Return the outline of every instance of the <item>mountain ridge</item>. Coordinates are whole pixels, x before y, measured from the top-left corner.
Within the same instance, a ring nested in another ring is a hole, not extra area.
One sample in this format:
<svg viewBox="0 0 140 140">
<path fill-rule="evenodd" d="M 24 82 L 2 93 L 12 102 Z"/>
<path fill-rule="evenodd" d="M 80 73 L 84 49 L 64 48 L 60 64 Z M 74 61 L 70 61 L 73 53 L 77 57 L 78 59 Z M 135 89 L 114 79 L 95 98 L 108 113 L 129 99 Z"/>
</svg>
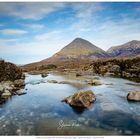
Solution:
<svg viewBox="0 0 140 140">
<path fill-rule="evenodd" d="M 124 57 L 132 55 L 136 55 L 140 53 L 140 41 L 136 40 L 131 40 L 133 41 L 130 41 L 124 44 L 116 46 L 111 47 L 107 50 L 107 54 L 108 52 L 111 56 L 118 57 L 122 57 L 126 56 Z"/>
<path fill-rule="evenodd" d="M 140 41 L 136 40 L 133 40 L 124 44 L 117 46 L 111 47 L 106 51 L 103 50 L 95 45 L 84 39 L 80 38 L 75 38 L 74 40 L 63 48 L 61 50 L 50 57 L 41 61 L 25 65 L 25 67 L 32 66 L 38 66 L 50 64 L 55 64 L 59 65 L 61 63 L 65 62 L 69 62 L 74 61 L 72 62 L 80 61 L 84 63 L 84 61 L 91 61 L 101 59 L 116 58 L 120 58 L 133 56 L 140 55 Z"/>
</svg>

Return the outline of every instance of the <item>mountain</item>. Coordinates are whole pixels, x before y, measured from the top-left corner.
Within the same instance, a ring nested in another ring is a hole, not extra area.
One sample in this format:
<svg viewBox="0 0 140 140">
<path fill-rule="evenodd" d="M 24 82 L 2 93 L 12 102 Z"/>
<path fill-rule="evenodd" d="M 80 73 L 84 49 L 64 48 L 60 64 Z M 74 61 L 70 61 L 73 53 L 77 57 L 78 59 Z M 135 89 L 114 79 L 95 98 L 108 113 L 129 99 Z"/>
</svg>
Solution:
<svg viewBox="0 0 140 140">
<path fill-rule="evenodd" d="M 107 52 L 113 57 L 122 57 L 135 56 L 140 54 L 140 41 L 134 40 L 133 40 L 129 42 L 119 46 L 111 47 Z"/>
<path fill-rule="evenodd" d="M 55 64 L 59 65 L 60 64 L 75 61 L 73 62 L 78 61 L 80 61 L 84 63 L 84 61 L 91 60 L 102 58 L 104 58 L 108 57 L 108 54 L 103 50 L 94 45 L 88 41 L 81 38 L 77 38 L 72 41 L 72 42 L 67 45 L 62 49 L 51 57 L 43 60 L 39 62 L 28 64 L 24 66 L 27 67 L 35 67 L 43 65 L 51 64 Z"/>
<path fill-rule="evenodd" d="M 78 67 L 78 65 L 83 65 L 87 63 L 89 63 L 94 60 L 102 59 L 115 58 L 131 57 L 136 56 L 140 57 L 140 41 L 138 41 L 134 40 L 119 46 L 112 47 L 106 52 L 103 50 L 94 45 L 88 41 L 81 38 L 77 38 L 67 45 L 62 49 L 51 57 L 35 63 L 28 64 L 23 66 L 25 68 L 37 68 L 41 66 L 45 66 L 49 64 L 53 64 L 59 66 L 64 66 L 67 68 L 72 66 L 73 67 Z"/>
<path fill-rule="evenodd" d="M 77 38 L 75 39 L 70 43 L 62 49 L 57 53 L 52 56 L 51 58 L 43 60 L 44 61 L 48 61 L 48 60 L 50 61 L 63 60 L 80 59 L 84 59 L 86 58 L 91 59 L 96 58 L 94 59 L 105 57 L 109 56 L 108 55 L 105 51 L 99 48 L 88 41 L 81 38 Z"/>
</svg>

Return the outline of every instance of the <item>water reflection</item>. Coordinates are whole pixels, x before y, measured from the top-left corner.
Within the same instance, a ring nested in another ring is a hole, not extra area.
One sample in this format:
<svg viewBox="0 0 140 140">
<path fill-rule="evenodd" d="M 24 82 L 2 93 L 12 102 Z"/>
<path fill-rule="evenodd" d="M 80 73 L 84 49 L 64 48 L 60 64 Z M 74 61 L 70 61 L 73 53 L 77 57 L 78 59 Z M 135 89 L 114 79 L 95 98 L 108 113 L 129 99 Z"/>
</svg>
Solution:
<svg viewBox="0 0 140 140">
<path fill-rule="evenodd" d="M 72 110 L 77 114 L 81 114 L 87 109 L 79 107 L 75 107 L 71 106 Z"/>
</svg>

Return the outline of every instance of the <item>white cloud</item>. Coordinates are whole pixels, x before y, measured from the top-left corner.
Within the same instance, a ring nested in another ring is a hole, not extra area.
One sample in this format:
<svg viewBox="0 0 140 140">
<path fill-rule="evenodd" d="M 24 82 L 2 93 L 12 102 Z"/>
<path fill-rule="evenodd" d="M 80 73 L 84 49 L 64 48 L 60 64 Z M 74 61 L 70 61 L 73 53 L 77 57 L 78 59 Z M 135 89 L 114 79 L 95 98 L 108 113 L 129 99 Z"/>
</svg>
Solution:
<svg viewBox="0 0 140 140">
<path fill-rule="evenodd" d="M 140 27 L 140 19 L 125 19 L 119 22 L 114 22 L 110 20 L 104 23 L 100 26 L 96 26 L 97 25 L 94 26 L 90 29 L 93 34 L 89 34 L 89 40 L 92 42 L 96 43 L 97 45 L 98 46 L 105 50 L 109 49 L 112 46 L 120 45 L 129 41 L 134 40 L 140 40 L 140 35 L 139 31 Z"/>
<path fill-rule="evenodd" d="M 86 3 L 73 3 L 72 6 L 73 10 L 75 10 L 78 18 L 84 18 L 85 19 L 86 18 L 87 19 L 92 17 L 93 15 L 94 14 L 98 12 L 103 10 L 104 8 L 101 3 L 96 3 L 94 2 L 90 3 L 92 2 L 88 2 Z"/>
<path fill-rule="evenodd" d="M 30 2 L 26 3 L 16 3 L 12 2 L 14 3 L 1 3 L 0 6 L 0 13 L 3 14 L 4 14 L 16 17 L 23 19 L 28 19 L 39 20 L 43 18 L 49 14 L 53 12 L 57 11 L 63 8 L 65 4 L 63 3 L 56 3 L 58 2 L 52 3 L 47 2 L 43 3 L 44 2 L 37 3 L 39 2 L 35 3 Z"/>
<path fill-rule="evenodd" d="M 0 34 L 1 33 L 5 35 L 22 35 L 28 33 L 27 31 L 18 29 L 2 29 L 4 30 L 0 30 Z"/>
</svg>

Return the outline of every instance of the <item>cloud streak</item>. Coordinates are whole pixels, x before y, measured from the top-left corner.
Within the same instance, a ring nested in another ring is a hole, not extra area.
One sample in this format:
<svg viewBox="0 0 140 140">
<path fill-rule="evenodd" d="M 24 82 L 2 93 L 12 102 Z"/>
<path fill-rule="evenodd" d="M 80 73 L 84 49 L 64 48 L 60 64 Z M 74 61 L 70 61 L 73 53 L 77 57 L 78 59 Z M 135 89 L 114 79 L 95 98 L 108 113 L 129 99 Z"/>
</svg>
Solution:
<svg viewBox="0 0 140 140">
<path fill-rule="evenodd" d="M 0 33 L 4 35 L 22 35 L 28 33 L 27 31 L 18 29 L 2 29 L 4 30 L 0 30 Z"/>
<path fill-rule="evenodd" d="M 35 3 L 30 2 L 26 3 L 16 3 L 12 2 L 14 3 L 1 3 L 0 6 L 0 13 L 4 15 L 4 14 L 8 14 L 7 15 L 15 17 L 26 20 L 26 19 L 35 20 L 39 20 L 43 18 L 49 14 L 53 12 L 57 11 L 63 8 L 64 7 L 64 3 L 46 3 L 42 2 L 38 3 L 39 2 Z"/>
</svg>

